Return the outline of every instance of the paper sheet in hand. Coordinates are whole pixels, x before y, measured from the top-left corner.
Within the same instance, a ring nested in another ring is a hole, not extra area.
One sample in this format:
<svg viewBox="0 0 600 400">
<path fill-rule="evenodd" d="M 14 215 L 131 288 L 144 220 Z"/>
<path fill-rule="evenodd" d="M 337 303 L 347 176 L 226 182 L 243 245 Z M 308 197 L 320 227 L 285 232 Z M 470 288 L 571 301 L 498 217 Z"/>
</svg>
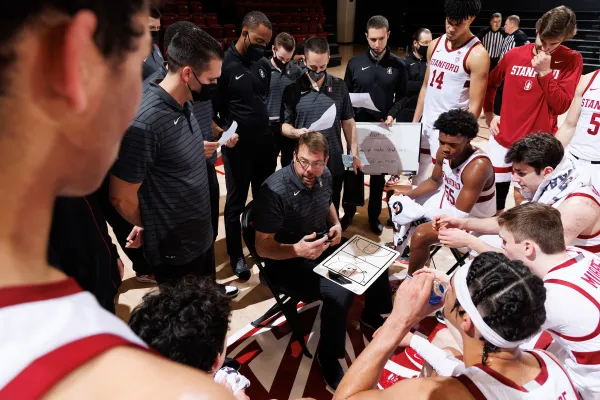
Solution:
<svg viewBox="0 0 600 400">
<path fill-rule="evenodd" d="M 236 121 L 233 121 L 229 129 L 223 133 L 222 137 L 218 141 L 220 145 L 224 145 L 229 139 L 231 139 L 236 132 L 238 125 Z"/>
<path fill-rule="evenodd" d="M 343 154 L 342 157 L 343 164 L 345 168 L 352 169 L 353 167 L 353 157 L 350 153 L 350 155 Z M 363 163 L 363 165 L 370 165 L 368 160 L 365 155 L 363 151 L 359 152 L 359 157 L 360 159 Z"/>
<path fill-rule="evenodd" d="M 336 107 L 334 103 L 330 108 L 326 110 L 324 114 L 308 128 L 308 131 L 314 132 L 328 129 L 332 127 L 335 121 L 336 113 Z"/>
<path fill-rule="evenodd" d="M 338 248 L 334 253 L 313 269 L 314 272 L 322 276 L 359 295 L 363 294 L 373 283 L 379 276 L 386 272 L 388 268 L 394 261 L 398 257 L 399 253 L 386 247 L 382 244 L 370 240 L 359 235 L 355 235 L 345 243 Z M 335 280 L 329 277 L 329 270 L 339 274 L 351 282 L 347 284 L 342 284 Z"/>
<path fill-rule="evenodd" d="M 371 97 L 369 93 L 349 93 L 351 101 L 353 107 L 358 108 L 363 108 L 375 111 L 379 111 L 374 104 Z"/>
</svg>

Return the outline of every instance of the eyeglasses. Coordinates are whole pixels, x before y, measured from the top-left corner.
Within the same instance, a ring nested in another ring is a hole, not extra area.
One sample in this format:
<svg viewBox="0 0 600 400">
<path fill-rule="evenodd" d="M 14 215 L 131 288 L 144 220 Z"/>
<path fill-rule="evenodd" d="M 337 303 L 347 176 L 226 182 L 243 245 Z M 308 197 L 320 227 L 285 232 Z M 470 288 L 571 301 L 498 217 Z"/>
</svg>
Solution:
<svg viewBox="0 0 600 400">
<path fill-rule="evenodd" d="M 305 159 L 296 157 L 296 160 L 303 169 L 304 170 L 308 169 L 309 165 L 312 169 L 322 169 L 325 167 L 325 163 L 322 161 L 316 161 L 312 163 Z"/>
<path fill-rule="evenodd" d="M 428 41 L 424 42 L 419 42 L 418 41 L 419 45 L 424 46 L 428 46 L 431 42 L 432 41 Z"/>
</svg>

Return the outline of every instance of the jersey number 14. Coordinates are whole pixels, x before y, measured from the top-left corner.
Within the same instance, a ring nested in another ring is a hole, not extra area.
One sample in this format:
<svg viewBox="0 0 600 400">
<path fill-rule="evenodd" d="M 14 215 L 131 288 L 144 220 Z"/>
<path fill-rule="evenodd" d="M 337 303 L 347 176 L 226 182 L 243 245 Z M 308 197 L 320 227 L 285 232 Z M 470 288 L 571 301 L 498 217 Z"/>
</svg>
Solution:
<svg viewBox="0 0 600 400">
<path fill-rule="evenodd" d="M 440 71 L 438 75 L 438 70 L 433 70 L 433 75 L 431 81 L 429 85 L 434 88 L 434 83 L 437 84 L 437 89 L 441 91 L 443 83 L 444 75 L 444 71 Z"/>
</svg>

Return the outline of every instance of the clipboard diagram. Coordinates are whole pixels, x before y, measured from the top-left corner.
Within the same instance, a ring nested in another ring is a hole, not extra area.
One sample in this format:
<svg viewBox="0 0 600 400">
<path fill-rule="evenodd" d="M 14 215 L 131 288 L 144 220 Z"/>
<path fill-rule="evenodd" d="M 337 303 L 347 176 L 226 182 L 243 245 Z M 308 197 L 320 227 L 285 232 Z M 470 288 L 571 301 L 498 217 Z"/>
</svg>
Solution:
<svg viewBox="0 0 600 400">
<path fill-rule="evenodd" d="M 336 283 L 357 294 L 363 294 L 380 275 L 387 271 L 387 269 L 394 261 L 398 257 L 399 253 L 380 244 L 358 235 L 357 234 L 345 243 L 319 265 L 314 268 L 314 272 Z"/>
</svg>

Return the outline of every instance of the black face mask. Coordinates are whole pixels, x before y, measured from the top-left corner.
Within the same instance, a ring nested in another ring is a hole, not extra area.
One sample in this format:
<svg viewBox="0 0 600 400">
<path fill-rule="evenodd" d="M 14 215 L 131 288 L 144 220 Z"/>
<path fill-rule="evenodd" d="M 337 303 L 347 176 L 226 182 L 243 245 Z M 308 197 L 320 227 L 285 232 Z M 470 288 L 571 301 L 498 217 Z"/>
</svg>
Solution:
<svg viewBox="0 0 600 400">
<path fill-rule="evenodd" d="M 217 90 L 217 86 L 216 82 L 215 84 L 208 84 L 202 85 L 200 92 L 195 91 L 191 90 L 194 103 L 195 102 L 202 102 L 212 100 Z"/>
<path fill-rule="evenodd" d="M 281 70 L 285 69 L 286 65 L 286 63 L 285 63 L 278 58 L 279 57 L 274 56 L 273 59 L 276 66 Z"/>
<path fill-rule="evenodd" d="M 250 60 L 254 62 L 257 61 L 263 57 L 266 49 L 266 47 L 261 45 L 255 44 L 250 43 L 247 47 L 246 50 L 246 55 Z M 244 42 L 248 37 L 248 41 L 250 41 L 249 35 L 244 38 Z"/>
<path fill-rule="evenodd" d="M 152 42 L 155 43 L 159 42 L 159 31 L 151 31 Z"/>
<path fill-rule="evenodd" d="M 428 46 L 420 45 L 421 46 L 417 49 L 417 53 L 422 56 L 420 57 L 426 58 L 427 56 Z"/>
<path fill-rule="evenodd" d="M 318 82 L 321 78 L 322 79 L 325 74 L 326 70 L 320 72 L 316 72 L 306 67 L 306 72 L 307 70 L 308 75 L 314 82 Z"/>
</svg>

